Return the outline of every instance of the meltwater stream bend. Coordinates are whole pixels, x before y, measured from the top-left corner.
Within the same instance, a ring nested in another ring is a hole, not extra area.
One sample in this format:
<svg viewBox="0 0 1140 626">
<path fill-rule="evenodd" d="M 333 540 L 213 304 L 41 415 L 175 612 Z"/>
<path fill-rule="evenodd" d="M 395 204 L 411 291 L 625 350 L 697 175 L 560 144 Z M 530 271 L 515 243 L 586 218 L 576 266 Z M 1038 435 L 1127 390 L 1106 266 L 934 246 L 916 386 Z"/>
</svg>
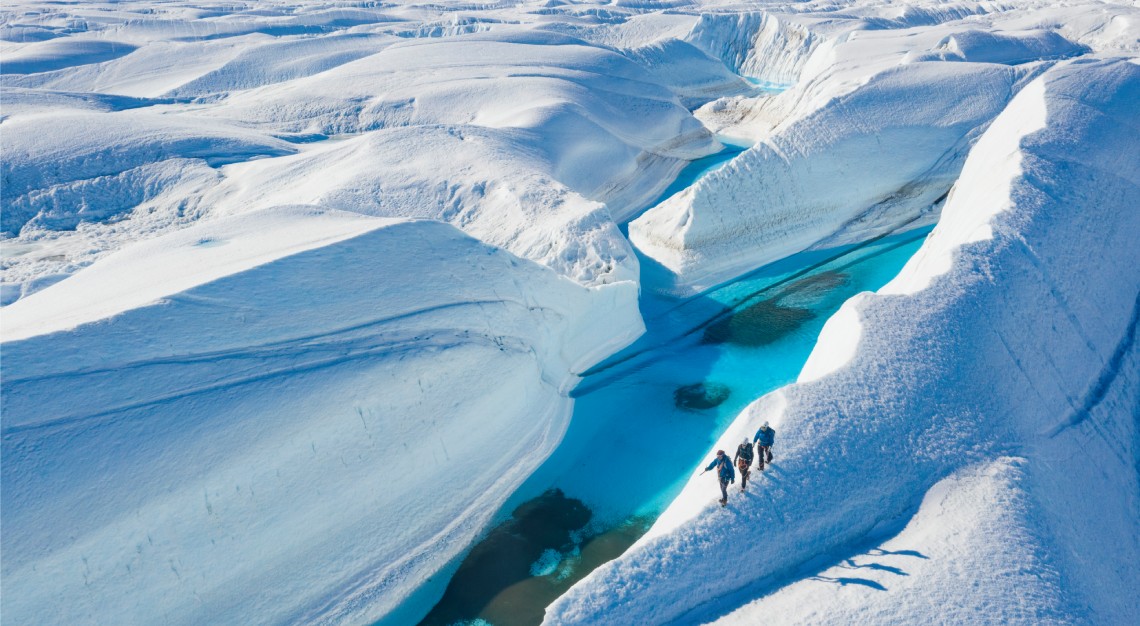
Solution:
<svg viewBox="0 0 1140 626">
<path fill-rule="evenodd" d="M 579 384 L 572 422 L 561 445 L 504 507 L 513 514 L 476 546 L 460 566 L 443 598 L 424 624 L 451 624 L 478 620 L 498 626 L 539 624 L 546 606 L 588 572 L 630 547 L 678 492 L 731 420 L 752 400 L 796 379 L 826 319 L 848 298 L 861 291 L 877 289 L 894 277 L 931 230 L 927 227 L 848 248 L 797 254 L 697 298 L 680 303 L 648 299 L 643 304 L 648 332 L 636 343 L 591 371 Z M 709 499 L 719 497 L 710 479 Z M 756 477 L 756 489 L 763 489 L 764 477 Z"/>
<path fill-rule="evenodd" d="M 504 520 L 473 548 L 456 571 L 442 599 L 422 623 L 429 626 L 459 624 L 514 626 L 540 624 L 546 606 L 596 567 L 620 555 L 641 536 L 680 490 L 729 423 L 750 401 L 796 379 L 826 319 L 855 293 L 878 289 L 896 275 L 931 230 L 927 227 L 886 236 L 854 246 L 798 253 L 692 299 L 679 300 L 655 296 L 646 288 L 641 305 L 648 330 L 637 342 L 586 373 L 572 395 L 577 397 L 571 424 L 560 446 L 503 507 Z M 709 482 L 709 499 L 720 497 L 713 480 Z M 764 477 L 757 476 L 755 489 L 764 489 Z"/>
</svg>

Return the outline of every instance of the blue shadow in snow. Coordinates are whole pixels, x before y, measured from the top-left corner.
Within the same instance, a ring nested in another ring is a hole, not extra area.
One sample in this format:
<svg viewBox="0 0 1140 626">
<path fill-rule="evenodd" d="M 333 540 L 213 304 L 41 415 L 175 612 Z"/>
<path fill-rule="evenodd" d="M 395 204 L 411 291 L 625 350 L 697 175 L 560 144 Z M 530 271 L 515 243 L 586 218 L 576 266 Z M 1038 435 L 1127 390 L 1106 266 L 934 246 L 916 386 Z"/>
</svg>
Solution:
<svg viewBox="0 0 1140 626">
<path fill-rule="evenodd" d="M 854 585 L 864 586 L 873 589 L 881 591 L 887 591 L 887 588 L 876 582 L 868 579 L 844 577 L 836 578 L 828 577 L 820 575 L 811 577 L 810 580 L 814 580 L 835 583 L 841 586 Z"/>
</svg>

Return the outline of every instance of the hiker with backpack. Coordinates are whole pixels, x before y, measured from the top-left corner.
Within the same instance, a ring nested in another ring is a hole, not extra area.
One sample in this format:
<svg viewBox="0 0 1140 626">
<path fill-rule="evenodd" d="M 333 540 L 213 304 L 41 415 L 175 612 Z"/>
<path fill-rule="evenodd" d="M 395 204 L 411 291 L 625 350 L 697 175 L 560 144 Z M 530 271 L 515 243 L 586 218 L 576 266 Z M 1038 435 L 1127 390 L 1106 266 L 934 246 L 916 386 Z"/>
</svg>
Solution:
<svg viewBox="0 0 1140 626">
<path fill-rule="evenodd" d="M 746 437 L 738 447 L 734 458 L 734 462 L 739 470 L 742 480 L 741 491 L 745 492 L 747 483 L 750 473 L 750 467 L 753 457 L 752 444 Z"/>
<path fill-rule="evenodd" d="M 702 474 L 716 468 L 722 497 L 719 501 L 722 507 L 727 505 L 727 486 L 735 481 L 735 473 L 732 462 L 728 458 L 726 454 L 723 450 L 718 450 L 716 458 L 707 466 Z"/>
<path fill-rule="evenodd" d="M 770 464 L 773 458 L 771 448 L 774 443 L 775 431 L 769 427 L 769 423 L 766 420 L 756 433 L 754 438 L 758 459 L 758 470 L 764 471 L 766 462 Z"/>
</svg>

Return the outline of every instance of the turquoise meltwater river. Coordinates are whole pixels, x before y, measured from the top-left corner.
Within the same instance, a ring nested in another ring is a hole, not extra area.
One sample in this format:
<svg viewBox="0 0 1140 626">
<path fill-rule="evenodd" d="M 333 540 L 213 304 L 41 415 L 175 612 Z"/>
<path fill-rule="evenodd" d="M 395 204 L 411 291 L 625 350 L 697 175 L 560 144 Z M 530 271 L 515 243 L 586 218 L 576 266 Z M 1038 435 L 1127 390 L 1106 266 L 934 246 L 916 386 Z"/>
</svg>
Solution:
<svg viewBox="0 0 1140 626">
<path fill-rule="evenodd" d="M 877 289 L 892 279 L 920 246 L 931 227 L 890 234 L 858 245 L 799 253 L 684 301 L 654 294 L 657 269 L 643 258 L 642 312 L 648 330 L 636 343 L 585 373 L 572 394 L 576 399 L 572 421 L 560 446 L 504 506 L 504 520 L 476 545 L 460 566 L 441 601 L 422 623 L 432 625 L 471 624 L 506 626 L 539 624 L 546 606 L 592 570 L 627 549 L 673 499 L 696 468 L 707 461 L 710 447 L 747 403 L 796 379 L 828 317 L 855 293 Z M 691 164 L 665 194 L 671 195 L 734 156 L 740 149 L 734 148 Z M 709 500 L 720 497 L 710 481 Z M 756 475 L 756 489 L 764 489 L 764 478 Z"/>
</svg>

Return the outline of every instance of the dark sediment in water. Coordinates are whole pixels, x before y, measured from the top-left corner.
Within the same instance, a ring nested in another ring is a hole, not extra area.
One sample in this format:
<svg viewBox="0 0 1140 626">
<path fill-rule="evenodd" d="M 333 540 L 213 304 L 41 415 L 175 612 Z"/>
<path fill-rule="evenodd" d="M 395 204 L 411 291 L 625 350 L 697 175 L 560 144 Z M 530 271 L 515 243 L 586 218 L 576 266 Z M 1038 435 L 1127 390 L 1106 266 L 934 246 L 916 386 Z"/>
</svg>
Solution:
<svg viewBox="0 0 1140 626">
<path fill-rule="evenodd" d="M 713 408 L 721 404 L 727 400 L 731 392 L 729 387 L 720 383 L 704 382 L 679 387 L 674 392 L 674 404 L 679 408 L 691 410 L 701 410 Z"/>
<path fill-rule="evenodd" d="M 474 619 L 503 590 L 531 576 L 531 565 L 547 550 L 568 550 L 573 547 L 572 532 L 582 529 L 591 520 L 592 512 L 579 500 L 566 497 L 561 490 L 553 489 L 521 505 L 512 513 L 512 517 L 495 528 L 475 546 L 461 564 L 440 601 L 428 616 L 421 622 L 421 626 L 446 626 L 458 621 Z"/>
<path fill-rule="evenodd" d="M 763 346 L 773 343 L 794 332 L 815 316 L 810 309 L 782 305 L 773 300 L 762 300 L 710 325 L 705 329 L 704 340 L 711 343 L 731 343 L 744 346 Z"/>
<path fill-rule="evenodd" d="M 850 276 L 842 272 L 830 270 L 805 277 L 786 285 L 780 292 L 776 299 L 782 306 L 807 306 L 814 307 L 819 305 L 821 300 L 826 298 L 837 289 L 846 285 L 850 282 Z"/>
<path fill-rule="evenodd" d="M 512 513 L 512 517 L 495 528 L 475 546 L 461 564 L 440 601 L 419 626 L 445 626 L 481 619 L 495 626 L 536 626 L 541 623 L 546 607 L 592 570 L 620 555 L 648 530 L 651 519 L 633 518 L 606 531 L 589 535 L 586 528 L 593 514 L 580 500 L 566 497 L 560 490 L 553 489 L 521 505 Z M 532 569 L 535 563 L 554 554 L 547 572 L 538 576 Z"/>
</svg>

